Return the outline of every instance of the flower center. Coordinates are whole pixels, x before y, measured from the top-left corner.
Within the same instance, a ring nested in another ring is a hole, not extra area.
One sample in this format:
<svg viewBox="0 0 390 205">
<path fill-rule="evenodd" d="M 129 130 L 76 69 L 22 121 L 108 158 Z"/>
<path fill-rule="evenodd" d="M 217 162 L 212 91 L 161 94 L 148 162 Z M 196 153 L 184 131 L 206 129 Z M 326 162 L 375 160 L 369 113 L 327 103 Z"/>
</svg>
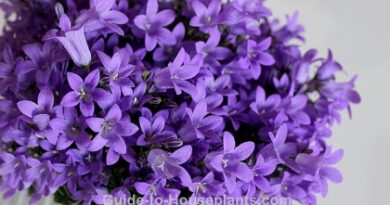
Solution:
<svg viewBox="0 0 390 205">
<path fill-rule="evenodd" d="M 139 100 L 137 97 L 134 97 L 133 102 L 133 104 L 136 104 L 134 105 L 138 104 Z"/>
<path fill-rule="evenodd" d="M 113 123 L 112 123 L 108 121 L 104 121 L 101 126 L 101 130 L 102 128 L 103 132 L 107 132 L 113 129 Z"/>
<path fill-rule="evenodd" d="M 198 182 L 200 183 L 196 183 L 195 193 L 197 194 L 198 193 L 201 191 L 202 193 L 206 193 L 207 190 L 206 187 L 207 184 L 204 182 Z"/>
<path fill-rule="evenodd" d="M 151 185 L 150 188 L 149 192 L 150 190 L 150 195 L 154 196 L 158 196 L 157 195 L 156 189 L 154 185 Z"/>
<path fill-rule="evenodd" d="M 222 159 L 221 161 L 223 168 L 227 168 L 228 167 L 228 163 L 230 161 L 226 159 Z"/>
<path fill-rule="evenodd" d="M 110 75 L 111 80 L 114 80 L 115 81 L 119 79 L 119 73 L 115 72 L 116 73 L 111 74 L 111 77 Z"/>
<path fill-rule="evenodd" d="M 44 173 L 45 172 L 45 168 L 43 168 L 40 170 L 40 174 Z"/>
<path fill-rule="evenodd" d="M 162 171 L 164 171 L 165 167 L 165 161 L 159 157 L 157 160 L 157 168 L 158 168 Z"/>
<path fill-rule="evenodd" d="M 211 21 L 211 16 L 208 16 L 204 18 L 205 24 L 209 24 Z"/>
<path fill-rule="evenodd" d="M 79 95 L 79 99 L 84 101 L 88 99 L 89 97 L 89 95 L 88 94 L 84 88 L 81 88 L 78 92 L 77 94 Z"/>
<path fill-rule="evenodd" d="M 72 126 L 71 128 L 71 132 L 74 134 L 79 134 L 81 130 L 80 128 L 76 126 Z"/>
<path fill-rule="evenodd" d="M 179 77 L 176 73 L 175 75 L 171 76 L 171 79 L 179 79 Z"/>
<path fill-rule="evenodd" d="M 151 26 L 152 25 L 148 22 L 145 22 L 144 25 L 144 27 L 146 31 L 150 30 Z"/>
</svg>

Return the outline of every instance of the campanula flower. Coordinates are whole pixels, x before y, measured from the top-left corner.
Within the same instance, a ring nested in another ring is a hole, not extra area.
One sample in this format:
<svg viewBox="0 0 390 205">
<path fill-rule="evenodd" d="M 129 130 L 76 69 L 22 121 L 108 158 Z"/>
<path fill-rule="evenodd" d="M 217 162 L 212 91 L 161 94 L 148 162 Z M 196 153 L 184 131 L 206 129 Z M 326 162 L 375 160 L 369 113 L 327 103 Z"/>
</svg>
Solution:
<svg viewBox="0 0 390 205">
<path fill-rule="evenodd" d="M 81 77 L 74 73 L 69 72 L 67 75 L 69 85 L 73 91 L 70 92 L 63 97 L 61 104 L 65 107 L 73 107 L 79 104 L 81 112 L 84 116 L 89 116 L 93 115 L 95 108 L 94 102 L 97 102 L 101 108 L 105 108 L 110 101 L 112 97 L 110 93 L 101 88 L 97 88 L 100 78 L 100 74 L 99 70 L 94 70 L 83 80 Z"/>
<path fill-rule="evenodd" d="M 169 9 L 158 12 L 158 8 L 159 8 L 157 0 L 147 0 L 146 13 L 145 15 L 139 15 L 134 19 L 134 23 L 137 27 L 145 32 L 145 46 L 148 51 L 153 50 L 156 46 L 158 44 L 174 45 L 176 42 L 175 36 L 168 29 L 163 27 L 170 25 L 175 19 L 175 14 L 173 10 L 169 10 Z"/>
</svg>

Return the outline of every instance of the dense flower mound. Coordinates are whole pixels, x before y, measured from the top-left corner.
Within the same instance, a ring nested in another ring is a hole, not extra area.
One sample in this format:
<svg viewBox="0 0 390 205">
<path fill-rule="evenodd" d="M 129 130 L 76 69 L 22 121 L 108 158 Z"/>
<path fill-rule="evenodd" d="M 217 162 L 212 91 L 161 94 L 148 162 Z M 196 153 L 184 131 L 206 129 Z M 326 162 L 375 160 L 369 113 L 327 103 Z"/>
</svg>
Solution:
<svg viewBox="0 0 390 205">
<path fill-rule="evenodd" d="M 274 19 L 262 0 L 89 0 L 29 0 L 10 0 L 0 3 L 7 22 L 0 40 L 2 52 L 0 67 L 0 171 L 0 188 L 7 199 L 18 191 L 28 189 L 32 195 L 31 204 L 53 193 L 59 203 L 102 204 L 105 194 L 120 197 L 135 195 L 139 198 L 160 197 L 184 197 L 190 199 L 225 196 L 266 198 L 285 197 L 309 205 L 316 204 L 316 195 L 327 195 L 329 181 L 337 183 L 343 181 L 340 172 L 332 166 L 342 158 L 343 150 L 334 150 L 326 143 L 331 134 L 331 126 L 340 121 L 340 112 L 346 109 L 350 112 L 350 103 L 360 103 L 360 97 L 354 89 L 355 77 L 347 82 L 336 82 L 336 73 L 344 74 L 341 66 L 333 57 L 331 51 L 326 58 L 319 57 L 315 49 L 302 53 L 298 45 L 303 41 L 303 27 L 297 23 L 297 15 L 288 16 L 285 25 Z"/>
</svg>

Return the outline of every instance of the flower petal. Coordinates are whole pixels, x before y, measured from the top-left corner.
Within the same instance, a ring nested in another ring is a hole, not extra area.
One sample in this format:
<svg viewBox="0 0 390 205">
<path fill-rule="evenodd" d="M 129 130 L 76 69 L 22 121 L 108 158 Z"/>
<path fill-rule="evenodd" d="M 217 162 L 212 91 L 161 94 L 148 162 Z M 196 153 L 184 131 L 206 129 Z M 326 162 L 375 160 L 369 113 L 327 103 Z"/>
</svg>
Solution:
<svg viewBox="0 0 390 205">
<path fill-rule="evenodd" d="M 228 132 L 225 132 L 224 134 L 223 141 L 224 153 L 229 153 L 234 151 L 235 146 L 235 142 L 234 138 L 232 134 Z"/>
<path fill-rule="evenodd" d="M 100 79 L 100 71 L 97 69 L 89 73 L 85 79 L 84 83 L 87 88 L 93 88 L 97 87 L 98 84 Z"/>
<path fill-rule="evenodd" d="M 87 124 L 89 128 L 91 128 L 94 132 L 99 133 L 101 129 L 101 127 L 104 121 L 104 119 L 100 118 L 95 118 L 94 117 L 86 119 L 86 124 Z"/>
<path fill-rule="evenodd" d="M 95 152 L 99 151 L 107 144 L 108 140 L 103 138 L 101 135 L 96 135 L 98 136 L 95 136 L 91 142 L 90 146 L 89 146 L 88 150 L 92 152 Z"/>
<path fill-rule="evenodd" d="M 35 124 L 40 130 L 44 130 L 48 125 L 50 120 L 50 116 L 47 114 L 40 114 L 33 116 L 33 118 L 32 119 Z"/>
<path fill-rule="evenodd" d="M 157 14 L 158 8 L 158 1 L 156 0 L 148 0 L 146 10 L 146 15 L 149 16 L 153 16 Z"/>
<path fill-rule="evenodd" d="M 61 101 L 61 105 L 65 107 L 75 107 L 78 103 L 79 105 L 79 96 L 75 91 L 71 91 L 73 92 L 70 92 L 63 97 Z"/>
<path fill-rule="evenodd" d="M 52 90 L 49 88 L 43 88 L 40 92 L 38 96 L 38 106 L 40 109 L 44 109 L 48 110 L 52 108 L 54 104 L 54 96 Z"/>
<path fill-rule="evenodd" d="M 70 86 L 74 91 L 76 91 L 80 90 L 83 84 L 84 83 L 82 78 L 78 75 L 74 73 L 70 72 L 68 72 L 67 75 L 67 79 Z"/>
<path fill-rule="evenodd" d="M 93 102 L 81 102 L 80 105 L 80 110 L 83 115 L 83 116 L 88 117 L 93 115 L 94 114 L 95 106 Z"/>
<path fill-rule="evenodd" d="M 233 152 L 239 156 L 241 160 L 244 160 L 248 158 L 253 152 L 255 148 L 255 144 L 252 142 L 245 142 L 241 144 L 234 150 L 235 151 Z"/>
<path fill-rule="evenodd" d="M 114 104 L 111 108 L 107 114 L 105 118 L 106 120 L 118 122 L 121 118 L 122 116 L 122 112 L 118 105 L 116 104 Z"/>
<path fill-rule="evenodd" d="M 176 164 L 182 164 L 189 160 L 192 154 L 192 147 L 189 145 L 187 145 L 177 150 L 170 155 L 170 157 L 174 160 Z"/>
<path fill-rule="evenodd" d="M 27 116 L 31 118 L 35 110 L 37 110 L 38 105 L 33 102 L 26 100 L 22 100 L 17 103 L 17 106 L 20 112 Z"/>
<path fill-rule="evenodd" d="M 118 163 L 118 161 L 120 157 L 121 156 L 112 149 L 109 149 L 109 150 L 106 157 L 106 162 L 108 166 L 115 164 L 117 161 Z"/>
<path fill-rule="evenodd" d="M 119 136 L 113 136 L 108 142 L 108 146 L 109 144 L 110 149 L 112 149 L 116 152 L 120 154 L 126 154 L 127 146 L 123 138 Z"/>
<path fill-rule="evenodd" d="M 253 172 L 245 163 L 241 162 L 237 167 L 237 170 L 235 172 L 236 176 L 241 180 L 247 183 L 252 182 L 254 178 L 254 174 Z"/>
</svg>

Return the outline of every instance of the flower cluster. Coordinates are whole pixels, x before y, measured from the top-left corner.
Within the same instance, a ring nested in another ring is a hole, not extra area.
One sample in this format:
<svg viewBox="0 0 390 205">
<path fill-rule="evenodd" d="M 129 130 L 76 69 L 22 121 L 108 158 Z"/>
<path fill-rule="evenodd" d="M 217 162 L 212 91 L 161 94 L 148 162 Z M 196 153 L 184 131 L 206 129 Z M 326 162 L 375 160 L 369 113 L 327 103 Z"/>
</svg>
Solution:
<svg viewBox="0 0 390 205">
<path fill-rule="evenodd" d="M 354 78 L 347 82 L 336 82 L 336 74 L 342 73 L 342 67 L 333 57 L 331 51 L 326 58 L 319 57 L 314 49 L 303 53 L 294 42 L 303 41 L 303 27 L 297 23 L 297 15 L 288 16 L 285 25 L 273 18 L 262 0 L 131 0 L 43 0 L 9 0 L 1 2 L 7 24 L 0 39 L 0 96 L 0 188 L 8 199 L 17 191 L 28 189 L 32 195 L 31 204 L 54 193 L 59 203 L 103 204 L 103 195 L 109 194 L 119 197 L 135 194 L 140 198 L 173 196 L 194 199 L 205 197 L 235 196 L 260 197 L 287 197 L 307 205 L 316 204 L 316 193 L 326 196 L 329 181 L 339 183 L 342 179 L 340 172 L 332 166 L 342 158 L 342 150 L 335 151 L 326 143 L 331 134 L 331 126 L 340 121 L 340 112 L 346 109 L 350 111 L 350 104 L 360 102 L 359 94 L 354 90 Z"/>
</svg>

